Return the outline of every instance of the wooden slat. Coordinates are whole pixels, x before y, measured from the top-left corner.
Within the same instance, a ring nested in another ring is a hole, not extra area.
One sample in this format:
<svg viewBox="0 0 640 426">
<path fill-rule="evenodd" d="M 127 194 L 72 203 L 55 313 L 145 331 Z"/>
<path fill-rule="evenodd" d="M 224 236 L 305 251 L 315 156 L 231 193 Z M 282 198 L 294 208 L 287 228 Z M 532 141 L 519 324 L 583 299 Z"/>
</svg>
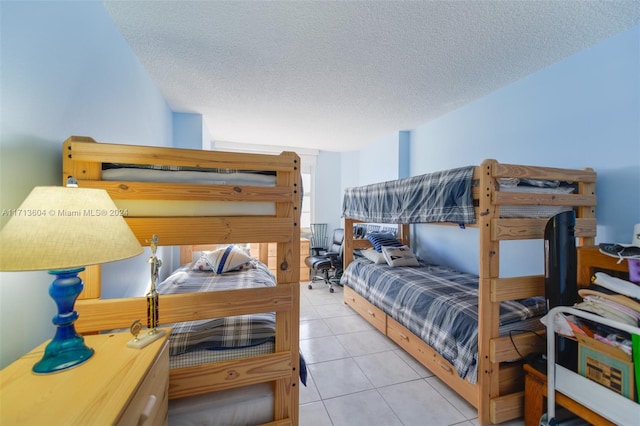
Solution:
<svg viewBox="0 0 640 426">
<path fill-rule="evenodd" d="M 515 418 L 521 417 L 524 410 L 524 391 L 518 392 L 494 398 L 491 399 L 490 406 L 490 421 L 495 424 L 502 423 Z"/>
<path fill-rule="evenodd" d="M 92 265 L 86 267 L 84 271 L 79 274 L 79 277 L 83 280 L 84 284 L 83 290 L 79 296 L 77 300 L 88 299 L 95 299 L 101 297 L 101 273 L 102 265 Z"/>
<path fill-rule="evenodd" d="M 355 249 L 362 249 L 371 248 L 372 246 L 369 240 L 367 239 L 359 238 L 361 239 L 355 239 L 354 238 L 352 247 Z"/>
<path fill-rule="evenodd" d="M 493 194 L 493 204 L 498 205 L 531 206 L 594 206 L 596 203 L 596 196 L 583 194 L 553 194 L 541 193 L 519 192 L 510 192 L 498 191 Z"/>
<path fill-rule="evenodd" d="M 504 241 L 511 240 L 538 239 L 543 239 L 546 225 L 549 219 L 505 218 L 507 219 L 493 219 L 492 226 L 491 239 Z M 576 237 L 582 237 L 584 238 L 595 237 L 596 233 L 596 218 L 577 218 L 574 230 Z"/>
<path fill-rule="evenodd" d="M 499 178 L 507 177 L 522 178 L 557 180 L 572 182 L 596 182 L 596 173 L 591 169 L 578 170 L 547 167 L 531 166 L 496 163 L 492 165 L 492 176 Z"/>
<path fill-rule="evenodd" d="M 525 373 L 521 363 L 514 362 L 512 363 L 504 363 L 500 364 L 500 370 L 499 374 L 500 378 L 500 395 L 506 395 L 512 393 L 521 391 L 524 387 L 524 383 Z"/>
<path fill-rule="evenodd" d="M 132 164 L 185 166 L 205 168 L 224 168 L 263 171 L 293 171 L 294 166 L 291 162 L 291 156 L 284 153 L 277 155 L 239 153 L 160 147 L 128 145 L 124 144 L 94 143 L 88 143 L 87 138 L 72 136 L 65 142 L 63 155 L 75 161 L 87 162 Z M 76 176 L 80 179 L 84 179 L 84 176 Z"/>
<path fill-rule="evenodd" d="M 491 298 L 492 302 L 499 302 L 511 300 L 517 300 L 531 297 L 540 296 L 545 294 L 545 287 L 544 276 L 540 275 L 536 276 L 528 276 L 493 279 L 491 282 Z"/>
<path fill-rule="evenodd" d="M 291 200 L 292 192 L 291 187 L 238 186 L 172 183 L 165 183 L 161 185 L 157 183 L 121 181 L 99 181 L 82 179 L 78 183 L 79 187 L 105 189 L 112 199 L 117 200 L 170 200 L 223 201 L 272 202 L 287 202 Z"/>
<path fill-rule="evenodd" d="M 292 363 L 292 354 L 288 352 L 276 352 L 276 353 L 248 358 L 174 369 L 170 369 L 169 392 L 169 398 L 173 399 L 186 396 L 197 395 L 253 384 L 260 383 L 282 379 L 291 375 Z"/>
<path fill-rule="evenodd" d="M 546 347 L 545 334 L 544 329 L 536 331 L 537 335 L 532 332 L 520 333 L 509 336 L 495 338 L 491 340 L 491 347 L 489 355 L 491 361 L 495 363 L 511 361 L 519 359 L 531 353 L 544 351 Z"/>
<path fill-rule="evenodd" d="M 147 245 L 146 241 L 150 239 L 153 234 L 158 235 L 161 245 L 206 244 L 212 243 L 225 244 L 240 242 L 283 242 L 292 241 L 292 218 L 257 217 L 168 217 L 134 218 L 124 217 L 126 221 L 142 245 Z"/>
<path fill-rule="evenodd" d="M 178 294 L 161 295 L 159 299 L 159 314 L 160 323 L 164 324 L 184 321 L 265 312 L 292 310 L 294 306 L 294 297 L 291 286 L 280 285 L 276 287 Z M 135 298 L 78 300 L 75 304 L 75 308 L 79 315 L 79 319 L 75 322 L 76 330 L 80 333 L 91 332 L 129 327 L 134 321 L 139 319 L 145 321 L 146 317 L 146 299 L 142 297 Z"/>
<path fill-rule="evenodd" d="M 274 421 L 260 424 L 259 426 L 290 426 L 294 425 L 294 424 L 291 418 L 287 418 L 285 419 L 276 420 Z"/>
</svg>

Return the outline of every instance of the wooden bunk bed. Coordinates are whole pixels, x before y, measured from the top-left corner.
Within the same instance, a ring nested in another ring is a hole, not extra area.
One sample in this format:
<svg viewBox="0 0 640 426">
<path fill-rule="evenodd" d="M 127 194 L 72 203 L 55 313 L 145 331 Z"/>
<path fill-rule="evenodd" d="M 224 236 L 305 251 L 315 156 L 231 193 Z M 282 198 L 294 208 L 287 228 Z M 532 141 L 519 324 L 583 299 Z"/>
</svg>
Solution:
<svg viewBox="0 0 640 426">
<path fill-rule="evenodd" d="M 350 305 L 361 315 L 429 369 L 478 410 L 480 424 L 499 423 L 521 417 L 524 412 L 524 376 L 521 363 L 512 362 L 531 352 L 544 351 L 544 340 L 532 333 L 523 333 L 499 338 L 499 315 L 501 302 L 522 299 L 544 295 L 544 276 L 501 277 L 500 272 L 500 245 L 501 241 L 543 239 L 548 218 L 516 217 L 502 217 L 501 211 L 513 207 L 562 206 L 573 208 L 576 214 L 575 234 L 579 245 L 593 245 L 596 233 L 595 196 L 596 173 L 592 169 L 576 170 L 519 165 L 501 164 L 494 160 L 487 160 L 472 168 L 473 220 L 463 226 L 477 228 L 479 232 L 478 287 L 478 307 L 477 378 L 475 384 L 461 378 L 452 364 L 415 334 L 357 293 L 345 285 L 345 303 Z M 513 179 L 550 180 L 572 182 L 574 193 L 539 193 L 501 190 L 500 183 Z M 354 251 L 372 246 L 366 238 L 354 238 L 354 225 L 379 222 L 380 216 L 373 220 L 344 214 L 345 239 L 344 260 L 345 272 L 352 261 Z M 410 224 L 395 220 L 399 230 L 397 239 L 409 246 Z M 460 223 L 438 223 L 459 226 Z"/>
<path fill-rule="evenodd" d="M 72 136 L 63 143 L 63 183 L 70 176 L 76 177 L 80 187 L 105 189 L 116 203 L 151 202 L 152 215 L 133 213 L 127 209 L 125 219 L 142 245 L 147 245 L 154 234 L 159 237 L 159 245 L 172 246 L 241 243 L 277 243 L 276 287 L 215 291 L 206 293 L 166 295 L 160 297 L 160 324 L 255 313 L 276 312 L 275 350 L 269 354 L 170 370 L 168 398 L 173 399 L 268 382 L 273 384 L 273 425 L 298 424 L 299 342 L 299 278 L 300 238 L 299 219 L 301 199 L 300 160 L 294 152 L 284 152 L 279 155 L 247 154 L 101 143 L 87 137 Z M 276 176 L 272 187 L 236 184 L 164 183 L 124 180 L 102 180 L 106 164 L 169 166 L 182 170 L 225 169 L 261 172 L 267 171 Z M 146 318 L 146 302 L 144 297 L 113 299 L 100 299 L 100 268 L 94 265 L 85 271 L 85 290 L 76 304 L 79 319 L 75 325 L 79 333 L 94 333 L 106 330 L 127 328 L 136 320 Z M 156 202 L 213 203 L 214 206 L 194 215 L 190 206 L 186 214 L 178 210 L 165 217 Z M 221 202 L 225 205 L 231 203 L 259 203 L 270 206 L 265 213 L 254 209 L 227 210 L 221 215 L 217 212 Z"/>
</svg>

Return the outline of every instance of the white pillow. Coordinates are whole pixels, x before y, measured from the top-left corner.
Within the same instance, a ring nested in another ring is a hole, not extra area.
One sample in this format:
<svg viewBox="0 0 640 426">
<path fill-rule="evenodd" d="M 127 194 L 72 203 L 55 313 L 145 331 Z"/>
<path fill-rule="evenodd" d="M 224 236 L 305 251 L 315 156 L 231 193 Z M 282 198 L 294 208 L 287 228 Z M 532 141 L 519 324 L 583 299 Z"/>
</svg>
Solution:
<svg viewBox="0 0 640 426">
<path fill-rule="evenodd" d="M 388 265 L 393 267 L 400 266 L 419 266 L 419 263 L 416 257 L 407 245 L 400 247 L 392 247 L 382 246 L 382 253 Z"/>
<path fill-rule="evenodd" d="M 204 252 L 201 257 L 195 263 L 193 269 L 205 271 L 212 271 L 217 274 L 222 274 L 226 272 L 241 270 L 251 266 L 251 257 L 243 250 L 235 245 L 231 245 L 209 252 Z"/>
<path fill-rule="evenodd" d="M 361 252 L 362 256 L 363 256 L 371 261 L 376 264 L 382 264 L 386 263 L 386 259 L 385 259 L 383 254 L 379 252 L 372 248 L 370 249 L 365 249 L 361 250 Z"/>
<path fill-rule="evenodd" d="M 208 252 L 202 252 L 202 253 L 198 259 L 194 261 L 192 268 L 193 270 L 204 271 L 211 271 L 211 266 L 208 260 L 207 255 Z"/>
</svg>

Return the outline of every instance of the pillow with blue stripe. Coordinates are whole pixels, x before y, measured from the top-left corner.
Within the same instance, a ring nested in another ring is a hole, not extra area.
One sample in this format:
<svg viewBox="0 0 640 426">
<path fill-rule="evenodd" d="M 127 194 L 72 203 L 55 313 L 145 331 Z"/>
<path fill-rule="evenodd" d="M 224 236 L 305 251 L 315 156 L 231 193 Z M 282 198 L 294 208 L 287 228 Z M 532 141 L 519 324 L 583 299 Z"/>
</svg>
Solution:
<svg viewBox="0 0 640 426">
<path fill-rule="evenodd" d="M 239 247 L 235 245 L 229 245 L 229 246 L 217 249 L 213 251 L 203 253 L 200 259 L 197 260 L 193 269 L 205 271 L 211 271 L 217 274 L 222 274 L 227 272 L 243 270 L 251 267 L 251 256 Z"/>
<path fill-rule="evenodd" d="M 370 242 L 375 250 L 381 253 L 383 246 L 390 247 L 402 247 L 403 245 L 393 234 L 389 233 L 384 233 L 371 233 L 366 235 L 366 237 Z"/>
</svg>

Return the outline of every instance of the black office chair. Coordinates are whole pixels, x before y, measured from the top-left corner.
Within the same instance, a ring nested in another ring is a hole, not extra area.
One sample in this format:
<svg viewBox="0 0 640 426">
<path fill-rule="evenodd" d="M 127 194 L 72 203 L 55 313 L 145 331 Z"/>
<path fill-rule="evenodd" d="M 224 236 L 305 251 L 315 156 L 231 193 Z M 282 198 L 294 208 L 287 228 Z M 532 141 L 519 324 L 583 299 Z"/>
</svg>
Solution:
<svg viewBox="0 0 640 426">
<path fill-rule="evenodd" d="M 344 231 L 342 228 L 338 228 L 333 231 L 330 243 L 328 248 L 318 247 L 310 247 L 311 255 L 305 259 L 305 264 L 315 271 L 308 286 L 309 290 L 313 288 L 312 284 L 316 281 L 322 280 L 329 287 L 329 291 L 333 294 L 334 290 L 333 285 L 339 283 L 343 268 L 342 264 L 343 254 Z"/>
</svg>

